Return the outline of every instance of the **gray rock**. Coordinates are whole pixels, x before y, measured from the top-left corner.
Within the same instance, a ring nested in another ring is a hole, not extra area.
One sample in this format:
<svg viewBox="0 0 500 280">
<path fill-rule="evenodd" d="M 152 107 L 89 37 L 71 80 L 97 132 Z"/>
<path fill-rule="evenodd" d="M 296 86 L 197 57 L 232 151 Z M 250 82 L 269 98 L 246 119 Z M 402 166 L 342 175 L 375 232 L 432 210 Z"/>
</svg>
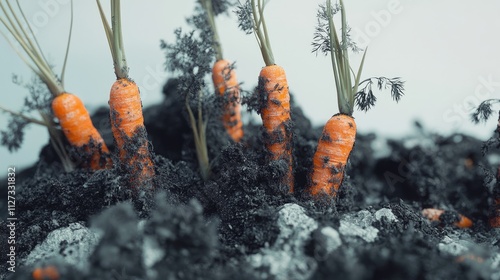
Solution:
<svg viewBox="0 0 500 280">
<path fill-rule="evenodd" d="M 277 221 L 280 232 L 273 246 L 263 249 L 258 253 L 247 257 L 248 264 L 253 267 L 261 279 L 288 279 L 293 280 L 306 279 L 310 278 L 318 265 L 315 260 L 305 255 L 303 248 L 310 238 L 311 234 L 318 226 L 317 222 L 305 214 L 304 210 L 301 206 L 291 203 L 285 205 L 279 212 L 279 216 Z"/>
<path fill-rule="evenodd" d="M 387 218 L 388 221 L 392 222 L 396 222 L 398 221 L 396 217 L 393 213 L 391 209 L 385 208 L 383 208 L 376 211 L 374 215 L 376 220 L 380 221 L 383 217 Z"/>
<path fill-rule="evenodd" d="M 279 211 L 279 215 L 277 223 L 280 230 L 280 233 L 274 246 L 282 246 L 287 245 L 292 246 L 294 250 L 301 250 L 301 247 L 305 241 L 309 239 L 311 232 L 315 230 L 318 226 L 317 222 L 305 214 L 305 210 L 297 204 L 290 203 L 284 205 L 282 209 Z"/>
<path fill-rule="evenodd" d="M 369 211 L 363 210 L 353 214 L 347 214 L 343 216 L 340 222 L 339 232 L 345 236 L 351 236 L 363 238 L 362 239 L 367 242 L 373 242 L 377 238 L 378 234 L 378 229 L 372 226 L 372 223 L 376 220 Z"/>
<path fill-rule="evenodd" d="M 329 254 L 340 246 L 341 246 L 342 242 L 340 238 L 340 236 L 337 230 L 336 230 L 331 227 L 328 226 L 321 229 L 320 233 L 326 237 L 327 237 L 325 247 L 326 253 Z"/>
<path fill-rule="evenodd" d="M 443 252 L 445 252 L 454 256 L 458 256 L 470 250 L 465 246 L 449 237 L 450 236 L 445 236 L 442 241 L 438 245 L 439 250 Z"/>
<path fill-rule="evenodd" d="M 72 223 L 66 227 L 57 229 L 48 234 L 45 240 L 34 248 L 26 258 L 23 263 L 26 265 L 33 265 L 41 263 L 46 260 L 54 260 L 61 261 L 82 270 L 86 270 L 88 266 L 88 258 L 100 238 L 100 235 L 79 223 Z"/>
<path fill-rule="evenodd" d="M 495 255 L 491 257 L 492 263 L 492 268 L 494 269 L 498 269 L 500 272 L 500 253 L 496 253 Z"/>
</svg>

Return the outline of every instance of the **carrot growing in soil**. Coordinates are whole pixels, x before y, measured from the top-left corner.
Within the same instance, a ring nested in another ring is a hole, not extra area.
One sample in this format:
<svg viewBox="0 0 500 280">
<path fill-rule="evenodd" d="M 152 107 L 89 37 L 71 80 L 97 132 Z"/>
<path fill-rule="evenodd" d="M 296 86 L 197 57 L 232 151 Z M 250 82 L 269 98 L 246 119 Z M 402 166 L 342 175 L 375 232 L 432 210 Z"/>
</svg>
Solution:
<svg viewBox="0 0 500 280">
<path fill-rule="evenodd" d="M 334 115 L 326 122 L 313 159 L 313 169 L 311 175 L 311 184 L 308 191 L 315 196 L 322 193 L 335 197 L 343 181 L 347 162 L 355 143 L 356 131 L 356 122 L 352 116 L 355 103 L 361 110 L 368 110 L 376 101 L 371 89 L 372 79 L 368 79 L 363 82 L 367 84 L 362 91 L 357 92 L 366 54 L 366 49 L 356 74 L 352 69 L 349 60 L 348 49 L 355 51 L 361 50 L 349 39 L 344 2 L 340 0 L 340 4 L 333 6 L 331 0 L 327 0 L 326 5 L 321 5 L 318 14 L 318 22 L 313 43 L 313 52 L 321 51 L 326 55 L 330 53 L 337 93 L 337 99 L 340 113 Z M 402 95 L 403 84 L 399 79 L 376 78 L 380 89 L 390 86 L 393 97 L 397 102 Z M 333 18 L 337 12 L 341 12 L 341 34 L 339 39 Z"/>
<path fill-rule="evenodd" d="M 56 267 L 52 265 L 47 265 L 49 266 L 41 267 L 37 268 L 33 270 L 32 275 L 33 280 L 59 280 L 60 278 L 60 274 Z"/>
<path fill-rule="evenodd" d="M 244 135 L 243 126 L 241 118 L 241 102 L 239 85 L 236 74 L 233 68 L 233 64 L 228 60 L 224 59 L 219 37 L 215 21 L 215 16 L 227 9 L 228 4 L 226 1 L 214 0 L 199 0 L 206 13 L 208 22 L 212 33 L 212 42 L 215 53 L 216 59 L 212 69 L 212 79 L 216 90 L 223 99 L 223 113 L 222 118 L 223 124 L 227 132 L 235 142 L 239 142 Z"/>
<path fill-rule="evenodd" d="M 135 187 L 141 186 L 148 187 L 155 173 L 154 166 L 151 156 L 142 111 L 142 106 L 139 89 L 135 82 L 130 79 L 128 75 L 129 69 L 126 60 L 122 38 L 120 4 L 120 0 L 111 0 L 111 5 L 112 27 L 110 28 L 99 0 L 97 0 L 98 7 L 105 31 L 113 59 L 115 75 L 117 79 L 111 87 L 109 103 L 110 109 L 110 118 L 112 131 L 117 149 L 119 153 L 120 165 L 131 177 L 130 183 Z"/>
<path fill-rule="evenodd" d="M 6 4 L 0 3 L 0 8 L 4 12 L 4 16 L 0 16 L 0 21 L 21 47 L 20 49 L 15 46 L 3 32 L 2 34 L 26 64 L 46 85 L 54 98 L 52 102 L 52 110 L 54 115 L 59 121 L 61 128 L 69 143 L 77 149 L 85 166 L 94 170 L 107 167 L 111 165 L 108 155 L 109 151 L 97 129 L 93 125 L 88 112 L 85 108 L 82 101 L 76 96 L 65 91 L 64 86 L 64 71 L 66 63 L 70 39 L 68 42 L 65 60 L 60 81 L 54 73 L 51 67 L 47 61 L 29 24 L 25 17 L 19 2 L 17 4 L 19 12 L 15 10 L 10 2 L 6 0 Z M 49 132 L 53 141 L 56 151 L 62 160 L 66 170 L 72 170 L 72 163 L 68 158 L 61 142 L 57 136 L 57 132 L 51 127 L 49 116 L 43 114 L 44 122 L 49 128 Z"/>
<path fill-rule="evenodd" d="M 440 221 L 442 222 L 442 216 L 445 212 L 444 210 L 440 209 L 431 208 L 427 208 L 422 210 L 422 215 L 431 221 L 437 222 Z M 473 223 L 470 219 L 460 214 L 458 214 L 458 220 L 453 224 L 456 226 L 460 228 L 468 228 L 472 227 Z M 457 214 L 453 214 L 451 215 L 455 215 Z"/>
<path fill-rule="evenodd" d="M 292 122 L 290 112 L 290 101 L 289 88 L 284 69 L 280 66 L 276 65 L 271 47 L 270 41 L 264 16 L 265 1 L 261 0 L 249 0 L 240 5 L 237 13 L 240 21 L 240 27 L 248 34 L 254 33 L 263 57 L 266 66 L 260 72 L 257 90 L 259 95 L 260 109 L 258 112 L 261 116 L 265 133 L 264 134 L 264 142 L 269 155 L 269 160 L 274 161 L 281 160 L 287 163 L 288 168 L 282 182 L 289 187 L 289 192 L 294 192 L 292 145 Z"/>
</svg>

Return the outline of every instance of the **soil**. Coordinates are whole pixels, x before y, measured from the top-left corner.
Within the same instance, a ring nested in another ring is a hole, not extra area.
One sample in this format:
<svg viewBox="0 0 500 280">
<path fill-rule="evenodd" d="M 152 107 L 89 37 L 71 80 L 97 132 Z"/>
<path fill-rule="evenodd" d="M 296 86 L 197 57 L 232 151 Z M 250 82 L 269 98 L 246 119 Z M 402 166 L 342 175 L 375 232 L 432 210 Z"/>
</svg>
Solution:
<svg viewBox="0 0 500 280">
<path fill-rule="evenodd" d="M 15 274 L 7 271 L 9 246 L 7 237 L 1 237 L 1 279 L 29 279 L 36 268 L 56 267 L 60 279 L 408 279 L 500 279 L 500 230 L 488 227 L 488 216 L 496 181 L 491 178 L 499 163 L 496 151 L 483 156 L 481 152 L 482 142 L 470 136 L 458 134 L 447 136 L 426 133 L 418 124 L 419 135 L 402 139 L 384 140 L 372 134 L 358 135 L 341 190 L 336 199 L 325 197 L 313 198 L 306 191 L 312 159 L 322 128 L 314 127 L 292 100 L 292 115 L 294 136 L 295 194 L 289 194 L 286 186 L 281 186 L 280 179 L 288 167 L 280 161 L 270 163 L 266 161 L 260 125 L 251 123 L 245 126 L 245 137 L 239 145 L 232 142 L 215 117 L 207 124 L 207 138 L 212 168 L 211 178 L 205 182 L 200 178 L 191 130 L 187 121 L 183 100 L 178 99 L 174 83 L 168 82 L 164 88 L 165 99 L 162 103 L 144 109 L 146 128 L 154 149 L 156 170 L 153 192 L 127 187 L 129 175 L 118 168 L 93 172 L 80 169 L 65 174 L 49 145 L 40 152 L 40 160 L 32 167 L 16 173 Z M 112 151 L 113 147 L 107 109 L 100 109 L 92 116 Z M 438 221 L 431 222 L 421 214 L 424 208 L 437 208 L 445 210 Z M 471 228 L 456 228 L 460 213 L 474 221 Z M 6 196 L 2 195 L 2 233 L 7 227 Z"/>
</svg>

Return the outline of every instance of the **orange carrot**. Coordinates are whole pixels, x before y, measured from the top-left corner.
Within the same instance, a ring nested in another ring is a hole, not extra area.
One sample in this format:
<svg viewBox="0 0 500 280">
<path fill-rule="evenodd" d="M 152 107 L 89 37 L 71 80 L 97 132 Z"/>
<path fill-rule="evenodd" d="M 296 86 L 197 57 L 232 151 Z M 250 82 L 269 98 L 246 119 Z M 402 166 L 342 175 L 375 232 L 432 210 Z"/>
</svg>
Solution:
<svg viewBox="0 0 500 280">
<path fill-rule="evenodd" d="M 119 78 L 113 85 L 110 92 L 110 98 L 109 103 L 110 107 L 111 127 L 122 166 L 132 173 L 132 182 L 137 183 L 142 183 L 151 179 L 154 175 L 154 167 L 149 150 L 147 136 L 142 111 L 142 106 L 138 87 L 134 82 L 126 78 Z"/>
<path fill-rule="evenodd" d="M 239 84 L 234 69 L 231 68 L 231 62 L 227 60 L 223 59 L 222 49 L 215 21 L 216 12 L 214 10 L 212 0 L 200 0 L 199 2 L 206 13 L 208 25 L 209 25 L 212 32 L 212 44 L 216 57 L 216 61 L 212 69 L 212 77 L 215 88 L 221 97 L 223 97 L 222 120 L 224 126 L 228 134 L 235 142 L 239 142 L 242 138 L 244 134 L 243 129 L 243 125 L 241 119 L 241 105 Z"/>
<path fill-rule="evenodd" d="M 32 278 L 35 280 L 58 280 L 60 276 L 59 272 L 55 266 L 50 265 L 42 268 L 36 268 L 32 273 Z"/>
<path fill-rule="evenodd" d="M 467 253 L 469 254 L 466 254 L 456 257 L 455 261 L 459 263 L 468 262 L 472 262 L 480 264 L 484 262 L 484 258 L 471 253 Z"/>
<path fill-rule="evenodd" d="M 12 45 L 20 57 L 35 73 L 47 86 L 54 98 L 52 102 L 52 109 L 55 116 L 59 120 L 61 128 L 69 143 L 84 153 L 83 158 L 83 165 L 94 170 L 111 167 L 111 162 L 108 156 L 108 150 L 101 136 L 97 130 L 93 125 L 89 114 L 82 102 L 77 96 L 67 93 L 64 88 L 64 76 L 70 40 L 68 40 L 66 54 L 60 81 L 57 77 L 52 68 L 46 60 L 28 21 L 26 19 L 20 5 L 18 4 L 20 16 L 7 1 L 7 8 L 0 1 L 0 8 L 5 13 L 6 19 L 0 16 L 0 21 L 14 37 L 23 51 L 14 46 L 7 36 L 7 41 Z M 55 149 L 67 169 L 74 164 L 64 156 L 66 154 L 62 145 L 54 144 Z M 48 124 L 49 132 L 54 142 L 60 143 Z M 88 155 L 88 159 L 84 158 Z"/>
<path fill-rule="evenodd" d="M 240 5 L 240 25 L 247 34 L 254 32 L 261 51 L 262 56 L 266 66 L 260 71 L 257 92 L 260 103 L 260 113 L 264 129 L 264 143 L 269 156 L 270 161 L 280 160 L 285 161 L 288 167 L 282 179 L 282 184 L 287 185 L 290 193 L 294 193 L 294 185 L 292 143 L 293 138 L 291 126 L 290 101 L 289 88 L 284 69 L 276 64 L 272 50 L 264 16 L 263 17 L 265 4 L 263 0 L 248 0 L 245 5 Z"/>
<path fill-rule="evenodd" d="M 347 32 L 348 30 L 345 18 L 345 12 L 343 1 L 340 0 L 340 10 L 342 18 L 342 40 L 339 39 L 333 19 L 333 15 L 331 1 L 328 0 L 326 6 L 320 11 L 322 19 L 327 20 L 327 23 L 319 23 L 328 26 L 326 34 L 322 34 L 326 28 L 317 28 L 319 34 L 314 37 L 320 41 L 312 44 L 315 46 L 316 51 L 321 50 L 331 55 L 332 64 L 337 92 L 337 97 L 340 114 L 337 114 L 330 118 L 324 127 L 322 135 L 313 158 L 313 169 L 311 173 L 311 183 L 309 187 L 309 191 L 312 195 L 316 196 L 322 193 L 335 197 L 343 181 L 346 167 L 349 156 L 354 146 L 356 133 L 356 124 L 352 116 L 354 108 L 355 97 L 365 57 L 364 55 L 358 71 L 352 78 L 351 74 L 352 70 L 349 62 L 347 44 L 344 43 L 348 41 Z M 324 38 L 329 38 L 328 42 L 325 42 Z"/>
<path fill-rule="evenodd" d="M 422 215 L 431 221 L 440 221 L 440 219 L 441 215 L 446 211 L 439 209 L 431 208 L 427 208 L 423 210 L 422 211 Z M 473 225 L 472 221 L 468 218 L 460 214 L 459 215 L 459 219 L 458 221 L 454 223 L 454 225 L 460 228 L 469 228 Z"/>
<path fill-rule="evenodd" d="M 60 124 L 64 134 L 71 145 L 78 148 L 83 148 L 85 152 L 90 155 L 89 167 L 94 170 L 111 167 L 111 159 L 108 157 L 109 151 L 101 136 L 97 130 L 93 125 L 89 113 L 85 108 L 82 101 L 75 95 L 67 93 L 62 93 L 52 100 L 52 107 L 55 117 L 59 119 Z"/>
<path fill-rule="evenodd" d="M 354 105 L 357 104 L 360 109 L 367 110 L 374 104 L 376 100 L 371 91 L 371 79 L 365 80 L 366 85 L 364 89 L 358 92 L 360 78 L 366 55 L 366 49 L 363 55 L 357 73 L 354 73 L 349 61 L 349 48 L 357 50 L 355 43 L 351 41 L 348 33 L 349 29 L 346 20 L 346 14 L 343 0 L 339 0 L 339 7 L 342 22 L 340 39 L 332 16 L 336 13 L 332 5 L 331 0 L 327 0 L 326 5 L 322 6 L 318 14 L 319 19 L 313 43 L 314 51 L 321 51 L 326 54 L 330 53 L 337 94 L 337 100 L 340 113 L 330 118 L 324 128 L 322 136 L 318 144 L 313 160 L 313 169 L 311 173 L 311 184 L 308 191 L 315 196 L 321 193 L 325 193 L 333 197 L 336 196 L 342 184 L 349 156 L 355 144 L 356 124 L 353 117 Z M 384 77 L 378 77 L 379 88 L 390 83 L 392 97 L 398 102 L 403 90 L 403 82 L 398 78 L 388 79 Z"/>
<path fill-rule="evenodd" d="M 312 184 L 310 190 L 311 194 L 316 195 L 322 192 L 335 196 L 341 186 L 344 176 L 346 164 L 355 142 L 356 130 L 356 124 L 352 116 L 342 114 L 336 114 L 327 122 L 325 126 L 315 154 L 313 158 L 313 171 L 311 177 Z"/>
<path fill-rule="evenodd" d="M 259 94 L 265 98 L 265 104 L 261 104 L 261 116 L 265 132 L 264 142 L 272 160 L 285 160 L 288 166 L 288 169 L 283 182 L 289 186 L 289 192 L 294 192 L 292 145 L 292 133 L 290 125 L 291 124 L 289 88 L 284 69 L 277 65 L 263 67 L 259 75 Z"/>
<path fill-rule="evenodd" d="M 240 90 L 235 71 L 231 67 L 231 63 L 227 60 L 222 59 L 215 62 L 212 71 L 212 77 L 214 84 L 217 89 L 220 96 L 224 97 L 223 117 L 223 124 L 227 132 L 235 142 L 239 142 L 244 135 L 241 117 Z"/>
<path fill-rule="evenodd" d="M 121 168 L 125 170 L 130 176 L 130 182 L 132 186 L 149 186 L 155 173 L 150 151 L 142 111 L 142 105 L 138 86 L 128 76 L 129 69 L 127 64 L 123 47 L 123 43 L 121 27 L 120 0 L 111 0 L 112 28 L 109 27 L 99 0 L 97 0 L 99 10 L 110 48 L 114 63 L 115 74 L 117 79 L 111 87 L 109 103 L 110 109 L 110 118 L 113 135 L 119 155 Z"/>
</svg>

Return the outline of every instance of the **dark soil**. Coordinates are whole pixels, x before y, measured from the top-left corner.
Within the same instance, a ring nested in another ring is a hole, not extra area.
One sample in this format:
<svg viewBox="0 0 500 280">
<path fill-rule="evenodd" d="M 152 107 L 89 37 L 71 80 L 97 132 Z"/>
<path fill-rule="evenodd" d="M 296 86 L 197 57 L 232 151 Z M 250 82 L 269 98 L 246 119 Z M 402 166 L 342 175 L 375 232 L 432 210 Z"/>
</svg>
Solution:
<svg viewBox="0 0 500 280">
<path fill-rule="evenodd" d="M 241 144 L 233 144 L 215 117 L 208 122 L 207 137 L 213 175 L 207 182 L 200 179 L 193 140 L 182 100 L 178 100 L 174 85 L 171 81 L 164 88 L 165 102 L 145 109 L 145 123 L 155 154 L 156 174 L 153 193 L 127 188 L 128 176 L 117 169 L 90 172 L 81 169 L 65 174 L 49 145 L 41 151 L 40 160 L 33 167 L 16 173 L 16 273 L 7 271 L 9 247 L 6 236 L 0 240 L 1 248 L 2 279 L 30 279 L 34 269 L 54 264 L 62 279 L 404 279 L 500 279 L 500 230 L 489 228 L 488 217 L 495 181 L 488 180 L 498 164 L 494 151 L 487 156 L 481 154 L 482 142 L 470 136 L 457 134 L 446 137 L 425 133 L 422 128 L 418 137 L 385 141 L 374 135 L 358 135 L 341 191 L 336 200 L 326 197 L 312 198 L 306 191 L 312 159 L 322 128 L 313 127 L 296 103 L 293 107 L 295 194 L 289 194 L 280 179 L 287 169 L 286 162 L 266 163 L 261 126 L 251 123 L 245 126 L 245 137 Z M 105 120 L 110 116 L 105 108 L 95 113 L 93 122 L 101 124 L 100 130 L 112 150 L 112 137 Z M 439 222 L 430 222 L 420 214 L 423 208 L 437 208 L 446 210 Z M 474 224 L 472 228 L 464 229 L 455 226 L 459 213 L 470 218 Z M 2 232 L 7 229 L 5 196 L 2 194 Z"/>
</svg>

